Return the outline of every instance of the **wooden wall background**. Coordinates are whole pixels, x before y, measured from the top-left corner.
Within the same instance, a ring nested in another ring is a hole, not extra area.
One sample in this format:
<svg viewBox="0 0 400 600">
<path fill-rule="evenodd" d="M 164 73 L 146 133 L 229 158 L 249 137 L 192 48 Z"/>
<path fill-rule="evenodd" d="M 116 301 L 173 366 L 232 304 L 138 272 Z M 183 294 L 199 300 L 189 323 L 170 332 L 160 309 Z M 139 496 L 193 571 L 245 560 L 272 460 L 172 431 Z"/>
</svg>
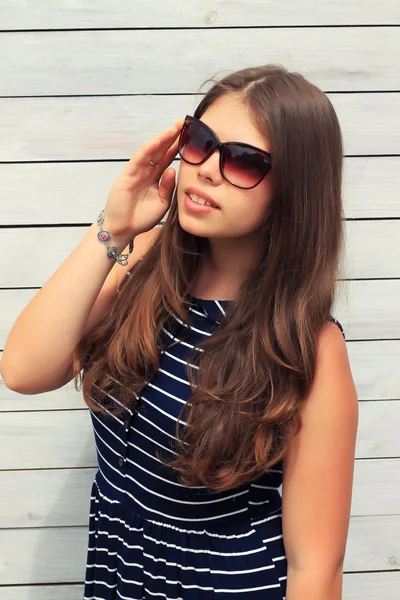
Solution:
<svg viewBox="0 0 400 600">
<path fill-rule="evenodd" d="M 397 0 L 364 0 L 310 1 L 284 0 L 280 2 L 195 0 L 114 2 L 110 1 L 2 0 L 0 11 L 0 182 L 1 193 L 0 350 L 16 317 L 77 244 L 104 205 L 109 190 L 122 165 L 144 141 L 196 107 L 202 82 L 215 73 L 273 61 L 300 72 L 327 92 L 341 120 L 345 142 L 346 279 L 341 285 L 343 293 L 334 313 L 345 328 L 348 349 L 360 402 L 360 421 L 357 445 L 353 501 L 344 575 L 344 600 L 394 600 L 400 598 L 400 445 L 397 428 L 400 421 L 400 119 L 399 40 L 400 6 Z M 0 382 L 0 595 L 3 600 L 79 600 L 82 596 L 86 552 L 89 494 L 96 461 L 88 411 L 71 383 L 58 391 L 34 396 L 18 395 Z"/>
</svg>

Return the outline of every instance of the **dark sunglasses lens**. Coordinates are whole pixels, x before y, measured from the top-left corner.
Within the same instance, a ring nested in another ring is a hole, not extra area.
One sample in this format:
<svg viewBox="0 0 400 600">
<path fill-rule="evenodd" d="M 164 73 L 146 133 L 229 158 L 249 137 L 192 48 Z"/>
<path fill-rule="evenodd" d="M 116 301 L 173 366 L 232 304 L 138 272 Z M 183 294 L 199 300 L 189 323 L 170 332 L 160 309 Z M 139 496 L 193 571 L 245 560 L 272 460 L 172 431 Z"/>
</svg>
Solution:
<svg viewBox="0 0 400 600">
<path fill-rule="evenodd" d="M 256 151 L 234 143 L 231 143 L 226 146 L 222 157 L 221 166 L 224 177 L 233 184 L 243 188 L 251 188 L 258 184 L 261 180 L 268 172 L 271 166 L 267 158 Z M 192 164 L 200 164 L 214 147 L 214 141 L 206 127 L 199 123 L 189 121 L 184 124 L 180 137 L 178 150 L 182 159 Z"/>
<path fill-rule="evenodd" d="M 270 164 L 267 158 L 252 149 L 233 144 L 229 144 L 225 149 L 222 159 L 222 169 L 225 176 L 231 183 L 244 188 L 251 188 L 261 181 L 270 168 Z"/>
<path fill-rule="evenodd" d="M 183 159 L 192 164 L 198 164 L 204 159 L 213 146 L 213 142 L 207 130 L 199 124 L 191 122 L 189 122 L 183 126 L 179 142 L 179 153 Z"/>
</svg>

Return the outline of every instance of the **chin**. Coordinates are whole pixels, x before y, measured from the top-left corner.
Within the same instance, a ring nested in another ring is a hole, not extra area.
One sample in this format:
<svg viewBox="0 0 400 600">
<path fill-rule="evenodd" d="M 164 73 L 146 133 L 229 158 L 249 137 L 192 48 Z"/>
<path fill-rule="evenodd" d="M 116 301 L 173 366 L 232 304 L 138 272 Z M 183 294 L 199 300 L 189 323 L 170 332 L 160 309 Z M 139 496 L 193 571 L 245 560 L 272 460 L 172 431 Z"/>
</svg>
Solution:
<svg viewBox="0 0 400 600">
<path fill-rule="evenodd" d="M 181 215 L 178 211 L 178 220 L 181 227 L 184 231 L 190 234 L 200 237 L 209 238 L 209 231 L 206 231 L 204 225 L 201 223 L 196 223 L 190 220 L 186 215 Z"/>
</svg>

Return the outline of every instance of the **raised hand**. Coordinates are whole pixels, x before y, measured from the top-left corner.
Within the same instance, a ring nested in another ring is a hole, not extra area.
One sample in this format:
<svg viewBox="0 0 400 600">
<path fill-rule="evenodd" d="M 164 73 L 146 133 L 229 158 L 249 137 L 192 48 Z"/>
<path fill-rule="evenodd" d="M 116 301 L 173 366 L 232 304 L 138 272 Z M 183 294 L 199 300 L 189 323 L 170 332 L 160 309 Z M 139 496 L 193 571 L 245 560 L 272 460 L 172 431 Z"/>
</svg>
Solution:
<svg viewBox="0 0 400 600">
<path fill-rule="evenodd" d="M 178 146 L 178 140 L 184 121 L 183 116 L 173 126 L 145 142 L 126 164 L 114 183 L 109 194 L 104 210 L 105 219 L 103 227 L 116 237 L 125 237 L 129 239 L 136 235 L 149 230 L 159 223 L 169 208 L 175 186 L 175 169 L 169 166 L 177 154 Z M 151 160 L 156 166 L 150 165 Z"/>
</svg>

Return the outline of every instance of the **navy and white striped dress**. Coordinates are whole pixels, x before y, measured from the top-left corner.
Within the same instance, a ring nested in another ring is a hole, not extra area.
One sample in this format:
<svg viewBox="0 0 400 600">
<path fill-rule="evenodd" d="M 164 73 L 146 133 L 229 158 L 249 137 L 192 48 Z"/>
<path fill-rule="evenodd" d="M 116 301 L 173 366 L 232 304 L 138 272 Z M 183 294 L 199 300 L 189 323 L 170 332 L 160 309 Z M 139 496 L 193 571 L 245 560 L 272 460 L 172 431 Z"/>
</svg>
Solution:
<svg viewBox="0 0 400 600">
<path fill-rule="evenodd" d="M 90 505 L 89 534 L 84 600 L 129 600 L 158 598 L 172 600 L 209 600 L 213 598 L 245 598 L 249 600 L 285 600 L 287 564 L 282 533 L 282 503 L 279 489 L 282 482 L 282 462 L 258 478 L 239 488 L 221 493 L 211 493 L 203 486 L 186 487 L 179 483 L 174 471 L 164 466 L 155 453 L 156 447 L 171 452 L 169 442 L 175 439 L 176 421 L 182 406 L 190 395 L 190 388 L 185 369 L 187 351 L 217 327 L 229 301 L 207 300 L 191 297 L 191 335 L 171 348 L 161 350 L 161 368 L 139 394 L 137 405 L 118 416 L 90 411 L 98 456 L 98 469 L 93 483 Z M 171 327 L 163 328 L 163 334 L 172 340 Z M 107 401 L 118 402 L 118 398 L 109 397 Z M 185 325 L 174 320 L 178 328 Z M 331 317 L 343 331 L 340 323 Z"/>
</svg>

